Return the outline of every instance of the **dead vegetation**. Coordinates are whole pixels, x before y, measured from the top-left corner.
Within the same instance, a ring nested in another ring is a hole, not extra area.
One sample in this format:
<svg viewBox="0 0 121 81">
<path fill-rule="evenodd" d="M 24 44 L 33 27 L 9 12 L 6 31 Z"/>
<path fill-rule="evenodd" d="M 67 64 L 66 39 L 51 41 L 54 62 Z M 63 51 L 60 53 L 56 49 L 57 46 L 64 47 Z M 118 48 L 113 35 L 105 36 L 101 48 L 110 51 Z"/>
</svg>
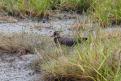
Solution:
<svg viewBox="0 0 121 81">
<path fill-rule="evenodd" d="M 88 37 L 89 39 L 84 43 L 71 48 L 66 47 L 62 46 L 58 47 L 52 47 L 48 45 L 45 50 L 44 48 L 42 53 L 41 49 L 37 49 L 37 51 L 36 52 L 42 56 L 42 57 L 39 63 L 38 67 L 40 67 L 43 73 L 44 81 L 53 81 L 51 80 L 58 81 L 107 81 L 111 80 L 112 81 L 116 81 L 114 80 L 120 81 L 120 77 L 115 77 L 115 76 L 120 76 L 120 70 L 121 72 L 120 66 L 121 60 L 120 62 L 121 57 L 120 59 L 121 52 L 120 54 L 121 43 L 119 42 L 121 39 L 121 34 L 119 30 L 111 31 L 113 32 L 107 31 L 105 31 L 101 29 L 99 29 L 94 32 L 96 32 L 96 36 L 95 38 L 91 32 L 89 36 Z M 116 75 L 114 76 L 112 75 Z M 47 49 L 48 48 L 50 49 Z"/>
<path fill-rule="evenodd" d="M 1 16 L 0 14 L 0 23 L 16 23 L 18 20 L 13 17 L 7 16 Z"/>
<path fill-rule="evenodd" d="M 41 43 L 39 35 L 22 32 L 16 33 L 6 33 L 8 34 L 1 32 L 0 35 L 0 50 L 4 51 L 5 52 L 15 53 L 22 54 L 30 53 L 34 52 L 34 47 L 38 45 L 41 45 Z"/>
</svg>

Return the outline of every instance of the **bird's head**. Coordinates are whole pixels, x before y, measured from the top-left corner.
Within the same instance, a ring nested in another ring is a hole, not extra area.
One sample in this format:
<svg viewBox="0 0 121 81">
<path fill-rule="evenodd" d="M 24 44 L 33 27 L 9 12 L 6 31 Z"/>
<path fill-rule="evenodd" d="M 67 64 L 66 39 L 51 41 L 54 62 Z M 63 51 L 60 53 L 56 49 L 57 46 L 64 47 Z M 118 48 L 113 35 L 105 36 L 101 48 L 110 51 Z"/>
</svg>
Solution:
<svg viewBox="0 0 121 81">
<path fill-rule="evenodd" d="M 60 31 L 54 31 L 52 36 L 50 37 L 60 37 Z"/>
</svg>

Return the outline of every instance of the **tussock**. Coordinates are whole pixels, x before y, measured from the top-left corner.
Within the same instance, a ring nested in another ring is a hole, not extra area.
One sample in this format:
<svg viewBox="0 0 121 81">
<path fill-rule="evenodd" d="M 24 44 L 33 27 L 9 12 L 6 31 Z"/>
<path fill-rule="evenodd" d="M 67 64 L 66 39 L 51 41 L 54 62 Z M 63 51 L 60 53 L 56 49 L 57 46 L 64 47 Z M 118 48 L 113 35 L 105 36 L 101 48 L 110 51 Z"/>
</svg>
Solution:
<svg viewBox="0 0 121 81">
<path fill-rule="evenodd" d="M 41 45 L 41 39 L 39 38 L 40 36 L 35 34 L 22 32 L 16 33 L 6 33 L 8 34 L 1 32 L 0 35 L 0 50 L 1 50 L 5 52 L 18 53 L 22 53 L 22 54 L 30 52 L 28 53 L 30 53 L 34 52 L 34 48 L 38 45 Z"/>
<path fill-rule="evenodd" d="M 90 33 L 91 34 L 87 37 L 89 38 L 86 42 L 81 45 L 78 45 L 72 48 L 64 47 L 63 46 L 57 47 L 51 47 L 50 46 L 51 50 L 46 49 L 42 50 L 45 52 L 42 52 L 38 50 L 39 54 L 42 54 L 43 58 L 40 61 L 39 67 L 40 67 L 44 75 L 44 81 L 53 81 L 51 80 L 58 81 L 120 81 L 121 79 L 121 78 L 117 76 L 120 76 L 121 74 L 120 75 L 121 67 L 120 69 L 121 61 L 119 61 L 121 58 L 119 58 L 121 49 L 121 42 L 120 44 L 121 36 L 120 38 L 121 33 L 117 31 L 111 33 L 111 35 L 107 32 L 101 30 L 97 30 L 96 38 Z"/>
</svg>

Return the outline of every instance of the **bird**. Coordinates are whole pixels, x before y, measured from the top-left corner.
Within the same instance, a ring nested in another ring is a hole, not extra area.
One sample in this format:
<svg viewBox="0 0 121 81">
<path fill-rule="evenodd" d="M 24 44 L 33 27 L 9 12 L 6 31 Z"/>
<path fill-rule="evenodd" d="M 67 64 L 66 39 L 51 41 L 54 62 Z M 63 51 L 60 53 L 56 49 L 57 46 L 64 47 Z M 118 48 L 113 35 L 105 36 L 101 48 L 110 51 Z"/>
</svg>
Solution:
<svg viewBox="0 0 121 81">
<path fill-rule="evenodd" d="M 73 46 L 77 44 L 77 43 L 81 43 L 83 40 L 87 40 L 87 38 L 86 37 L 79 39 L 78 40 L 73 38 L 67 37 L 62 37 L 60 36 L 60 32 L 59 31 L 55 31 L 51 37 L 54 37 L 54 41 L 56 45 L 57 44 L 69 46 Z"/>
</svg>

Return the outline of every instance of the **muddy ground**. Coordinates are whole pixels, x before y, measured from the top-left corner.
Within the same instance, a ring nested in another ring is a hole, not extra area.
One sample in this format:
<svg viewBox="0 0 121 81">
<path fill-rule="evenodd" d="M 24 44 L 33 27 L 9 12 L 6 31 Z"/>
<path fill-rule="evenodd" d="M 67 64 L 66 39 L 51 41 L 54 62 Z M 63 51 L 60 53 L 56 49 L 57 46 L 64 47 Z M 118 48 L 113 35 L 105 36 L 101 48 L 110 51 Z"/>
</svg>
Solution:
<svg viewBox="0 0 121 81">
<path fill-rule="evenodd" d="M 34 60 L 37 59 L 37 56 L 33 54 L 29 54 L 21 56 L 14 55 L 12 54 L 4 53 L 0 53 L 0 81 L 41 81 L 40 76 L 41 78 L 41 73 L 38 73 L 31 69 L 33 68 L 31 66 Z"/>
</svg>

